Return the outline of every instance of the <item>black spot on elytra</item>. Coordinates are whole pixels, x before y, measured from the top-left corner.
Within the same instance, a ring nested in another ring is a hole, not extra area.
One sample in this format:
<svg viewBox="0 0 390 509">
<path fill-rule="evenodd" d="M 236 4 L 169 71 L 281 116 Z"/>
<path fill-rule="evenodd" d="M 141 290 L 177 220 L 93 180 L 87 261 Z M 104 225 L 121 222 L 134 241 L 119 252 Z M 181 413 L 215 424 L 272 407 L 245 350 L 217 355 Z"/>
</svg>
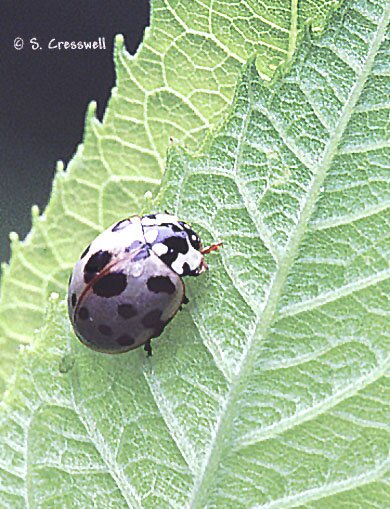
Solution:
<svg viewBox="0 0 390 509">
<path fill-rule="evenodd" d="M 108 264 L 112 257 L 112 254 L 109 252 L 100 250 L 91 256 L 84 268 L 84 280 L 87 284 L 92 280 L 95 275 L 99 272 Z"/>
<path fill-rule="evenodd" d="M 147 286 L 149 290 L 155 293 L 162 293 L 173 294 L 175 290 L 175 286 L 171 280 L 168 276 L 151 276 L 147 282 Z"/>
<path fill-rule="evenodd" d="M 98 327 L 99 332 L 104 335 L 108 335 L 106 336 L 112 335 L 112 330 L 109 326 L 104 324 L 100 324 Z"/>
<path fill-rule="evenodd" d="M 84 273 L 84 280 L 87 285 L 93 278 L 94 278 L 95 274 L 96 273 Z"/>
<path fill-rule="evenodd" d="M 75 306 L 77 302 L 77 297 L 75 293 L 73 293 L 71 297 L 71 303 L 72 307 L 76 307 Z"/>
<path fill-rule="evenodd" d="M 80 259 L 84 258 L 88 252 L 90 248 L 90 243 L 83 252 L 80 257 Z"/>
<path fill-rule="evenodd" d="M 160 336 L 163 330 L 167 324 L 169 322 L 165 322 L 161 321 L 154 327 L 153 336 L 151 337 L 156 337 Z"/>
<path fill-rule="evenodd" d="M 130 346 L 134 344 L 135 343 L 135 339 L 129 334 L 124 334 L 119 337 L 116 340 L 117 343 L 122 346 Z"/>
<path fill-rule="evenodd" d="M 143 318 L 142 321 L 142 325 L 146 328 L 154 328 L 160 325 L 161 321 L 161 319 L 162 311 L 158 309 L 154 309 L 146 314 Z"/>
<path fill-rule="evenodd" d="M 161 321 L 162 310 L 156 309 L 151 311 L 144 316 L 142 320 L 142 324 L 145 328 L 149 328 L 153 329 L 153 333 L 150 337 L 158 337 L 162 332 L 166 325 L 168 324 L 172 317 L 165 321 Z"/>
<path fill-rule="evenodd" d="M 135 316 L 136 316 L 137 312 L 134 307 L 130 304 L 120 304 L 117 309 L 118 315 L 125 319 L 129 319 Z"/>
<path fill-rule="evenodd" d="M 86 265 L 84 270 L 87 272 L 99 272 L 108 264 L 111 259 L 112 255 L 110 252 L 100 250 L 91 256 Z"/>
<path fill-rule="evenodd" d="M 127 278 L 125 274 L 120 272 L 114 272 L 106 275 L 99 279 L 93 284 L 92 288 L 94 293 L 99 296 L 107 298 L 119 295 L 125 290 L 127 283 Z"/>
<path fill-rule="evenodd" d="M 89 312 L 87 308 L 85 307 L 81 307 L 78 311 L 78 316 L 80 320 L 87 320 L 89 317 Z"/>
</svg>

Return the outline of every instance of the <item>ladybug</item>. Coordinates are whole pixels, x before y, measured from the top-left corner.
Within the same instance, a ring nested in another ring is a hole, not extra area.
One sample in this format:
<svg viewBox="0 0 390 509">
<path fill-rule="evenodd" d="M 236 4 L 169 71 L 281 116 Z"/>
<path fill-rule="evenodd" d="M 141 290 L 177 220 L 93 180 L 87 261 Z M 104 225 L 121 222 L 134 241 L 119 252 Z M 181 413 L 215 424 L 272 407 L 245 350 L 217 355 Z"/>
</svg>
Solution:
<svg viewBox="0 0 390 509">
<path fill-rule="evenodd" d="M 208 268 L 203 255 L 219 249 L 220 243 L 216 243 L 203 250 L 200 238 L 187 223 L 178 220 L 177 216 L 167 213 L 159 213 L 123 219 L 110 227 L 98 236 L 84 251 L 75 265 L 69 281 L 68 294 L 68 312 L 74 331 L 83 344 L 97 351 L 108 353 L 122 353 L 143 345 L 149 356 L 152 354 L 151 339 L 160 335 L 167 324 L 188 300 L 185 295 L 184 276 L 198 276 Z"/>
</svg>

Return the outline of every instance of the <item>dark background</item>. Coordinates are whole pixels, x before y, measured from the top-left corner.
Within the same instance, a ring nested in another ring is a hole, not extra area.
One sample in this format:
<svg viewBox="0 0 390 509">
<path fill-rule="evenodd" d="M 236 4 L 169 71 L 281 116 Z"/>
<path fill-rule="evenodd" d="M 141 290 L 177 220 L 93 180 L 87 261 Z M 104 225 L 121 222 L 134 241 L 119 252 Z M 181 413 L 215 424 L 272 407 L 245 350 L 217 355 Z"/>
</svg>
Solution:
<svg viewBox="0 0 390 509">
<path fill-rule="evenodd" d="M 144 28 L 149 24 L 149 2 L 145 0 L 119 0 L 108 2 L 84 1 L 30 0 L 3 0 L 1 4 L 0 23 L 0 261 L 7 261 L 9 257 L 9 231 L 16 231 L 23 239 L 31 227 L 31 205 L 37 204 L 42 212 L 48 200 L 56 162 L 59 158 L 66 164 L 70 160 L 82 138 L 86 107 L 93 98 L 98 104 L 98 117 L 102 117 L 115 78 L 112 54 L 114 36 L 118 33 L 123 33 L 128 51 L 134 54 L 142 40 Z M 105 36 L 107 50 L 60 51 L 47 49 L 47 43 L 53 38 L 60 40 L 93 40 Z M 29 42 L 35 36 L 44 49 L 33 51 Z M 23 49 L 18 51 L 14 47 L 15 37 L 22 37 L 25 43 Z"/>
</svg>

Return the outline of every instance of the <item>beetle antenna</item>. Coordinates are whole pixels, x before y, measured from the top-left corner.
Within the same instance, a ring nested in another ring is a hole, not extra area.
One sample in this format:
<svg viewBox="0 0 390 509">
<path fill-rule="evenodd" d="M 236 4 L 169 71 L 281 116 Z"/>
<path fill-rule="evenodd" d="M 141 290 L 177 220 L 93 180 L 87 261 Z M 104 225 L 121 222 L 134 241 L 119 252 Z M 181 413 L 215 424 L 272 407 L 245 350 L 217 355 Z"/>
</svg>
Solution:
<svg viewBox="0 0 390 509">
<path fill-rule="evenodd" d="M 219 242 L 211 245 L 207 247 L 201 251 L 201 254 L 209 254 L 209 253 L 214 251 L 218 251 L 221 246 L 222 246 L 223 242 Z"/>
</svg>

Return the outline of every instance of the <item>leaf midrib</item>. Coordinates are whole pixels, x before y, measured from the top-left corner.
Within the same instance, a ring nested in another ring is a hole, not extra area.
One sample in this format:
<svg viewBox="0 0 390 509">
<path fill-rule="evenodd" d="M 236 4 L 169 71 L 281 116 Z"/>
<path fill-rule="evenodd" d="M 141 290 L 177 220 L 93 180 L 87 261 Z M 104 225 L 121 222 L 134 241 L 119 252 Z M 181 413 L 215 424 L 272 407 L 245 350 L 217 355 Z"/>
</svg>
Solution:
<svg viewBox="0 0 390 509">
<path fill-rule="evenodd" d="M 221 413 L 213 440 L 210 445 L 210 449 L 198 480 L 195 484 L 190 504 L 191 509 L 202 509 L 207 506 L 206 501 L 213 488 L 216 484 L 215 479 L 219 463 L 225 452 L 231 444 L 229 438 L 233 420 L 235 416 L 234 409 L 239 398 L 243 380 L 248 379 L 248 375 L 253 371 L 256 355 L 254 351 L 261 340 L 265 339 L 276 314 L 278 303 L 283 291 L 289 271 L 298 253 L 301 241 L 306 231 L 318 197 L 327 174 L 337 150 L 338 145 L 344 133 L 370 72 L 387 26 L 389 17 L 390 5 L 388 4 L 378 25 L 376 34 L 361 71 L 341 113 L 339 121 L 329 139 L 321 161 L 313 171 L 315 176 L 307 194 L 307 199 L 302 211 L 300 220 L 286 247 L 285 254 L 280 261 L 280 268 L 276 273 L 269 291 L 269 298 L 265 305 L 263 313 L 258 319 L 253 336 L 249 339 L 247 348 L 242 357 L 240 368 L 236 376 L 232 381 L 231 388 L 226 398 L 226 403 Z M 242 135 L 238 143 L 238 153 L 242 152 L 242 141 L 248 128 L 250 113 L 254 108 L 248 108 Z M 250 86 L 249 88 L 249 105 L 253 104 Z"/>
</svg>

